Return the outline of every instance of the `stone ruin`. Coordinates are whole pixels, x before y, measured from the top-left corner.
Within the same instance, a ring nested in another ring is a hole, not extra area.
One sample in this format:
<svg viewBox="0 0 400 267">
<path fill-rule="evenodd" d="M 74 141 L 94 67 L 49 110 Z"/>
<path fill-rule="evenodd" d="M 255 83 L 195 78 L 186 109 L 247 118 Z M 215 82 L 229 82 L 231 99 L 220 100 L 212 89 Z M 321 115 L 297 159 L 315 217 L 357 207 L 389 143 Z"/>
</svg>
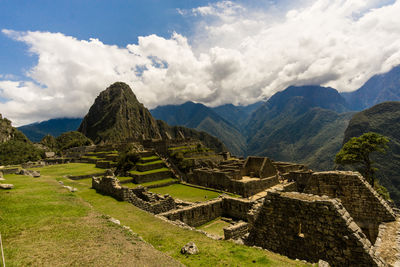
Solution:
<svg viewBox="0 0 400 267">
<path fill-rule="evenodd" d="M 118 200 L 123 201 L 127 201 L 140 208 L 151 213 L 156 214 L 168 211 L 176 208 L 177 206 L 173 198 L 168 195 L 163 195 L 157 194 L 150 192 L 145 188 L 140 186 L 136 188 L 130 188 L 122 186 L 117 178 L 109 173 L 108 173 L 103 177 L 92 177 L 92 186 L 96 191 L 106 195 L 112 196 Z"/>
<path fill-rule="evenodd" d="M 225 195 L 210 201 L 198 203 L 190 203 L 174 200 L 171 196 L 155 194 L 142 187 L 132 188 L 121 186 L 117 178 L 109 174 L 103 177 L 93 177 L 92 187 L 101 193 L 112 196 L 120 201 L 127 201 L 142 209 L 162 217 L 172 222 L 192 227 L 198 227 L 220 217 L 231 219 L 231 225 L 223 229 L 225 239 L 239 240 L 247 245 L 261 247 L 286 256 L 311 262 L 326 261 L 332 266 L 397 266 L 400 262 L 400 252 L 398 238 L 399 221 L 391 208 L 374 190 L 359 173 L 334 171 L 324 172 L 314 172 L 303 165 L 284 162 L 275 162 L 263 157 L 249 157 L 245 160 L 226 157 L 215 164 L 193 169 L 190 173 L 186 173 L 183 180 L 188 183 L 221 190 L 240 195 L 245 198 L 230 197 Z M 391 247 L 394 252 L 385 252 L 385 247 Z"/>
<path fill-rule="evenodd" d="M 213 188 L 240 195 L 243 197 L 249 197 L 254 195 L 280 183 L 281 175 L 285 174 L 289 171 L 296 170 L 303 170 L 307 168 L 304 165 L 279 162 L 275 163 L 266 157 L 248 157 L 245 161 L 237 159 L 238 160 L 227 160 L 221 161 L 216 167 L 205 167 L 194 169 L 191 174 L 186 175 L 186 182 L 211 188 Z"/>
</svg>

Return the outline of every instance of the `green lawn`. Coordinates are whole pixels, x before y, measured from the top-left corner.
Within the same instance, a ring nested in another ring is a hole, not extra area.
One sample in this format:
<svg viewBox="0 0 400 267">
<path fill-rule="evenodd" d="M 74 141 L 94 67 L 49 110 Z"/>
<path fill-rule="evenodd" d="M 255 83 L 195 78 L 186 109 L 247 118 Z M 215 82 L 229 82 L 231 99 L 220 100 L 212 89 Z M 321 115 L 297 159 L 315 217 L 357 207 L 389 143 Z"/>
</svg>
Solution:
<svg viewBox="0 0 400 267">
<path fill-rule="evenodd" d="M 224 233 L 223 228 L 230 226 L 230 223 L 227 222 L 222 220 L 221 218 L 217 218 L 205 224 L 198 227 L 196 228 L 202 230 L 211 234 L 218 235 L 216 236 L 224 237 Z"/>
<path fill-rule="evenodd" d="M 217 198 L 220 194 L 220 193 L 208 190 L 193 187 L 185 185 L 179 184 L 175 184 L 164 187 L 154 188 L 150 189 L 150 191 L 161 194 L 168 194 L 175 198 L 181 199 L 181 200 L 194 202 L 201 201 L 207 201 L 211 199 Z"/>
<path fill-rule="evenodd" d="M 55 165 L 42 172 L 42 177 L 34 178 L 26 176 L 6 175 L 7 182 L 14 183 L 15 189 L 8 191 L 0 191 L 0 227 L 6 252 L 7 266 L 43 265 L 48 266 L 97 266 L 122 265 L 115 261 L 126 259 L 136 259 L 137 254 L 127 250 L 127 242 L 109 229 L 107 223 L 99 219 L 98 215 L 91 216 L 91 214 L 105 214 L 120 220 L 122 224 L 129 227 L 157 249 L 188 266 L 308 266 L 303 263 L 263 250 L 245 246 L 222 240 L 218 241 L 213 240 L 200 233 L 180 228 L 159 219 L 153 215 L 139 209 L 127 202 L 118 201 L 111 197 L 100 194 L 90 188 L 90 178 L 76 181 L 61 177 L 67 174 L 77 175 L 75 166 Z M 197 196 L 204 198 L 204 190 L 179 185 L 165 188 L 174 188 L 168 192 L 164 192 L 171 194 L 175 193 L 191 195 L 196 191 L 203 192 Z M 195 242 L 201 252 L 197 255 L 181 255 L 180 248 L 189 241 Z M 138 266 L 177 266 L 157 258 L 157 263 L 151 262 L 144 264 L 139 262 Z M 70 193 L 61 187 L 56 180 L 61 180 L 65 184 L 78 188 L 78 192 Z M 94 222 L 86 225 L 82 218 L 93 218 Z M 209 191 L 210 198 L 219 194 Z M 67 173 L 70 168 L 75 173 Z"/>
<path fill-rule="evenodd" d="M 68 175 L 76 176 L 81 175 L 86 175 L 91 174 L 102 173 L 106 170 L 99 168 L 95 168 L 95 164 L 85 163 L 72 163 L 68 164 L 62 164 L 45 166 L 45 167 L 38 169 L 39 168 L 34 169 L 40 171 L 41 175 L 54 176 L 58 177 Z"/>
<path fill-rule="evenodd" d="M 147 171 L 143 172 L 138 171 L 134 170 L 128 172 L 135 175 L 143 175 L 155 173 L 167 171 L 169 171 L 169 169 L 164 167 L 165 168 L 161 168 Z"/>
<path fill-rule="evenodd" d="M 65 189 L 52 177 L 33 178 L 28 176 L 16 175 L 5 175 L 7 182 L 14 184 L 15 188 L 7 191 L 0 191 L 0 229 L 4 249 L 6 266 L 110 266 L 111 261 L 113 266 L 132 266 L 132 255 L 135 255 L 135 263 L 139 266 L 155 266 L 162 262 L 166 262 L 166 266 L 179 265 L 175 261 L 168 258 L 140 240 L 137 236 L 108 221 L 105 216 L 94 209 L 83 199 Z"/>
</svg>

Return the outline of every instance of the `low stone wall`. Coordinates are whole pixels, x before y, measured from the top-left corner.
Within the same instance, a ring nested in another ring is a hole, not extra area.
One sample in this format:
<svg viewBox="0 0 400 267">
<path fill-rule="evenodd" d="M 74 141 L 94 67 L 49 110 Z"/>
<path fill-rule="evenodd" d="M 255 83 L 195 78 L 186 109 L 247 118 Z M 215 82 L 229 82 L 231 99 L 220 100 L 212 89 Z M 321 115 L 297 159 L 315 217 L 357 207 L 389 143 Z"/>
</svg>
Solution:
<svg viewBox="0 0 400 267">
<path fill-rule="evenodd" d="M 20 168 L 3 168 L 5 169 L 0 169 L 3 174 L 14 174 L 20 170 Z"/>
<path fill-rule="evenodd" d="M 321 259 L 328 262 L 332 266 L 384 266 L 382 260 L 375 255 L 371 243 L 343 206 L 339 200 L 294 192 L 279 193 L 270 191 L 258 211 L 254 212 L 254 216 L 249 216 L 249 233 L 248 244 L 259 246 L 295 259 L 302 259 L 312 262 L 317 262 Z"/>
<path fill-rule="evenodd" d="M 97 160 L 96 162 L 96 166 L 97 168 L 110 169 L 116 166 L 116 163 L 111 161 Z"/>
<path fill-rule="evenodd" d="M 217 171 L 206 168 L 201 169 L 195 169 L 192 174 L 186 176 L 187 182 L 193 184 L 216 189 L 240 195 L 244 197 L 248 197 L 258 193 L 279 183 L 277 176 L 270 177 L 261 179 L 257 178 L 245 181 L 241 180 L 231 179 L 229 171 Z"/>
<path fill-rule="evenodd" d="M 173 221 L 178 220 L 183 222 L 191 226 L 196 227 L 204 224 L 216 218 L 221 217 L 227 217 L 244 220 L 247 220 L 247 214 L 253 204 L 253 203 L 247 200 L 233 198 L 224 196 L 224 197 L 197 204 L 177 210 L 172 211 L 165 213 L 159 214 Z"/>
<path fill-rule="evenodd" d="M 316 172 L 311 175 L 308 180 L 307 185 L 304 190 L 304 193 L 319 195 L 325 195 L 334 198 L 338 198 L 342 201 L 343 205 L 368 237 L 372 243 L 374 243 L 378 234 L 379 225 L 383 222 L 395 221 L 395 215 L 393 211 L 388 205 L 359 173 L 355 172 L 346 172 L 330 171 L 328 172 Z"/>
<path fill-rule="evenodd" d="M 239 223 L 232 225 L 223 229 L 224 231 L 224 239 L 227 240 L 231 239 L 235 240 L 240 238 L 244 236 L 244 235 L 248 233 L 248 223 L 244 222 L 239 222 Z"/>
<path fill-rule="evenodd" d="M 127 201 L 131 203 L 137 207 L 146 211 L 156 214 L 168 211 L 176 208 L 176 205 L 174 199 L 168 195 L 160 195 L 149 192 L 143 188 L 137 188 L 131 189 L 120 185 L 119 180 L 114 177 L 105 177 L 101 178 L 97 177 L 92 177 L 92 188 L 96 189 L 96 191 L 100 192 L 106 195 L 109 195 L 121 201 Z"/>
<path fill-rule="evenodd" d="M 238 219 L 247 221 L 247 215 L 249 211 L 254 203 L 246 199 L 240 199 L 227 196 L 223 196 L 223 216 Z"/>
<path fill-rule="evenodd" d="M 82 179 L 91 178 L 94 176 L 102 176 L 106 173 L 104 172 L 100 172 L 102 173 L 98 173 L 83 175 L 75 176 L 71 175 L 67 175 L 68 178 L 72 180 L 78 180 Z"/>
<path fill-rule="evenodd" d="M 219 198 L 219 199 L 209 201 L 201 203 L 191 206 L 183 208 L 184 209 L 175 210 L 160 214 L 161 215 L 172 221 L 176 221 L 177 220 L 181 221 L 190 226 L 196 227 L 204 224 L 216 218 L 220 217 L 223 213 L 223 199 Z"/>
<path fill-rule="evenodd" d="M 160 172 L 145 174 L 128 174 L 133 178 L 134 182 L 135 183 L 139 183 L 137 184 L 143 183 L 155 181 L 172 177 L 172 172 L 168 170 Z"/>
<path fill-rule="evenodd" d="M 163 163 L 155 163 L 157 164 L 153 164 L 139 165 L 141 164 L 136 165 L 138 171 L 139 171 L 143 172 L 151 170 L 158 169 L 165 167 L 165 164 Z"/>
</svg>

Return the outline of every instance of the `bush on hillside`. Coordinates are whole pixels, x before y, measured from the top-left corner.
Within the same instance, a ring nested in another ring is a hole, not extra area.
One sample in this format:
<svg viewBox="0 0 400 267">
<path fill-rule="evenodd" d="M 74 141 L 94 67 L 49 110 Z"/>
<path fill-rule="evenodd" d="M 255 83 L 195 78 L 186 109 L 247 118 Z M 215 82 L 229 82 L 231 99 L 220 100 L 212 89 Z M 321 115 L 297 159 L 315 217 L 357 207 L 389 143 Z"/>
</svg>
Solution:
<svg viewBox="0 0 400 267">
<path fill-rule="evenodd" d="M 91 140 L 81 133 L 76 131 L 70 131 L 72 132 L 67 132 L 60 135 L 60 136 L 56 138 L 57 144 L 58 149 L 63 150 L 65 150 L 73 147 L 86 146 L 91 145 L 93 144 L 92 140 Z"/>
<path fill-rule="evenodd" d="M 30 161 L 35 161 L 39 160 L 44 157 L 44 151 L 35 147 L 32 143 L 24 141 L 18 140 L 13 140 L 0 144 L 0 165 L 8 165 L 19 164 Z"/>
</svg>

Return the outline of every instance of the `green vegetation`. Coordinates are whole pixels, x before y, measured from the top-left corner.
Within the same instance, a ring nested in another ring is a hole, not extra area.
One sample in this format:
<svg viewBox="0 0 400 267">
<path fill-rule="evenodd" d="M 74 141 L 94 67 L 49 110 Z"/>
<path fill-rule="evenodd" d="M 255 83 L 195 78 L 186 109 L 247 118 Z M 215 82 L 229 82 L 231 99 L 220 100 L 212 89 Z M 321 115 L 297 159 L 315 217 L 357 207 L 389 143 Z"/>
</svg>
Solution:
<svg viewBox="0 0 400 267">
<path fill-rule="evenodd" d="M 122 175 L 124 175 L 135 166 L 138 161 L 139 161 L 140 157 L 135 151 L 131 150 L 127 150 L 127 151 L 121 153 L 118 158 L 117 160 L 116 169 L 116 173 Z"/>
<path fill-rule="evenodd" d="M 155 188 L 150 189 L 152 192 L 162 194 L 168 194 L 172 196 L 173 198 L 177 198 L 186 201 L 194 202 L 198 202 L 207 201 L 211 199 L 217 198 L 221 193 L 189 186 L 180 184 L 174 184 L 165 187 L 161 187 Z"/>
<path fill-rule="evenodd" d="M 222 237 L 224 236 L 224 233 L 223 228 L 230 226 L 230 223 L 227 222 L 221 219 L 221 217 L 219 217 L 205 224 L 198 227 L 197 228 L 197 229 L 202 230 L 208 233 Z"/>
<path fill-rule="evenodd" d="M 169 169 L 164 167 L 165 168 L 161 168 L 147 171 L 143 172 L 138 171 L 134 170 L 128 172 L 131 174 L 136 175 L 145 175 L 155 173 L 169 171 Z"/>
<path fill-rule="evenodd" d="M 105 196 L 90 188 L 90 179 L 73 181 L 63 177 L 71 164 L 46 167 L 47 171 L 42 173 L 42 178 L 36 179 L 26 176 L 14 176 L 6 175 L 6 180 L 15 185 L 15 189 L 6 194 L 0 193 L 0 201 L 2 205 L 0 212 L 0 230 L 2 234 L 8 266 L 23 265 L 41 265 L 54 266 L 77 265 L 104 266 L 112 262 L 116 266 L 126 266 L 132 263 L 132 255 L 135 255 L 135 262 L 139 265 L 156 265 L 161 262 L 168 266 L 176 266 L 177 264 L 161 257 L 157 251 L 143 251 L 147 247 L 141 247 L 142 243 L 133 236 L 121 231 L 120 228 L 106 222 L 102 219 L 106 215 L 116 218 L 129 227 L 157 249 L 188 266 L 308 266 L 298 261 L 294 261 L 274 253 L 221 240 L 215 241 L 198 232 L 183 229 L 165 222 L 150 214 L 137 208 L 130 203 L 118 201 L 111 197 Z M 197 255 L 189 256 L 180 254 L 181 247 L 189 241 L 195 242 L 201 252 Z M 56 180 L 62 181 L 67 185 L 78 188 L 78 192 L 70 193 L 59 185 Z M 144 258 L 142 262 L 137 257 L 150 255 L 150 258 Z"/>
<path fill-rule="evenodd" d="M 133 180 L 132 179 L 132 177 L 117 177 L 120 182 L 129 181 Z"/>
<path fill-rule="evenodd" d="M 32 177 L 17 175 L 5 175 L 6 180 L 15 186 L 14 190 L 0 192 L 0 228 L 5 256 L 6 266 L 108 266 L 111 261 L 113 266 L 129 266 L 133 263 L 131 255 L 135 255 L 135 263 L 139 266 L 157 265 L 162 262 L 170 266 L 176 266 L 178 263 L 162 254 L 140 240 L 137 235 L 129 232 L 107 220 L 105 215 L 97 211 L 79 196 L 70 192 L 61 186 L 53 177 L 43 176 L 39 179 L 32 179 Z M 64 172 L 63 166 L 57 166 L 59 172 L 56 176 L 61 176 Z"/>
<path fill-rule="evenodd" d="M 44 136 L 40 142 L 40 144 L 41 144 L 47 147 L 51 150 L 53 151 L 57 151 L 58 149 L 58 144 L 56 138 L 53 136 L 48 134 Z"/>
<path fill-rule="evenodd" d="M 168 178 L 164 179 L 155 181 L 149 182 L 138 184 L 131 183 L 125 184 L 123 185 L 132 188 L 134 188 L 140 186 L 146 187 L 156 185 L 161 185 L 172 182 L 176 182 L 178 180 L 174 178 Z M 131 176 L 130 178 L 132 179 Z"/>
<path fill-rule="evenodd" d="M 81 175 L 86 175 L 100 173 L 102 173 L 106 170 L 100 168 L 96 168 L 94 164 L 82 163 L 71 163 L 69 164 L 55 165 L 51 165 L 40 168 L 41 175 L 48 176 L 56 177 L 60 177 L 68 175 L 74 176 Z"/>
<path fill-rule="evenodd" d="M 81 133 L 76 131 L 70 131 L 72 132 L 67 132 L 62 134 L 58 137 L 56 138 L 57 144 L 57 146 L 59 150 L 63 150 L 68 149 L 73 147 L 86 146 L 91 145 L 94 143 L 92 141 Z"/>
<path fill-rule="evenodd" d="M 347 142 L 353 137 L 357 137 L 369 132 L 374 132 L 383 135 L 389 139 L 388 148 L 386 154 L 378 153 L 374 153 L 370 156 L 374 162 L 375 167 L 378 168 L 376 175 L 381 185 L 387 188 L 390 193 L 390 196 L 397 205 L 400 205 L 400 121 L 400 102 L 385 102 L 358 113 L 353 116 L 345 132 L 343 143 Z"/>
<path fill-rule="evenodd" d="M 356 165 L 360 166 L 359 171 L 373 187 L 375 179 L 375 172 L 377 169 L 372 166 L 373 162 L 370 157 L 371 153 L 376 152 L 385 153 L 385 149 L 388 149 L 387 144 L 389 141 L 387 138 L 379 134 L 373 132 L 369 132 L 364 134 L 359 137 L 354 137 L 344 144 L 342 148 L 336 156 L 335 163 L 342 165 Z"/>
<path fill-rule="evenodd" d="M 35 161 L 39 160 L 44 157 L 44 151 L 35 147 L 32 143 L 18 140 L 12 140 L 4 143 L 0 143 L 0 165 L 4 165 L 17 164 L 24 163 L 30 161 Z"/>
<path fill-rule="evenodd" d="M 164 162 L 161 160 L 157 160 L 155 161 L 151 161 L 143 163 L 138 163 L 135 165 L 145 166 L 157 164 L 162 163 Z"/>
<path fill-rule="evenodd" d="M 148 161 L 157 160 L 161 159 L 157 156 L 149 156 L 147 157 L 141 157 L 141 159 L 140 157 L 141 161 Z"/>
<path fill-rule="evenodd" d="M 38 148 L 31 143 L 26 137 L 23 133 L 11 126 L 11 122 L 5 118 L 3 120 L 0 114 L 0 165 L 5 165 L 18 164 L 23 163 L 29 161 L 35 161 L 40 159 L 44 157 L 44 151 Z"/>
</svg>

